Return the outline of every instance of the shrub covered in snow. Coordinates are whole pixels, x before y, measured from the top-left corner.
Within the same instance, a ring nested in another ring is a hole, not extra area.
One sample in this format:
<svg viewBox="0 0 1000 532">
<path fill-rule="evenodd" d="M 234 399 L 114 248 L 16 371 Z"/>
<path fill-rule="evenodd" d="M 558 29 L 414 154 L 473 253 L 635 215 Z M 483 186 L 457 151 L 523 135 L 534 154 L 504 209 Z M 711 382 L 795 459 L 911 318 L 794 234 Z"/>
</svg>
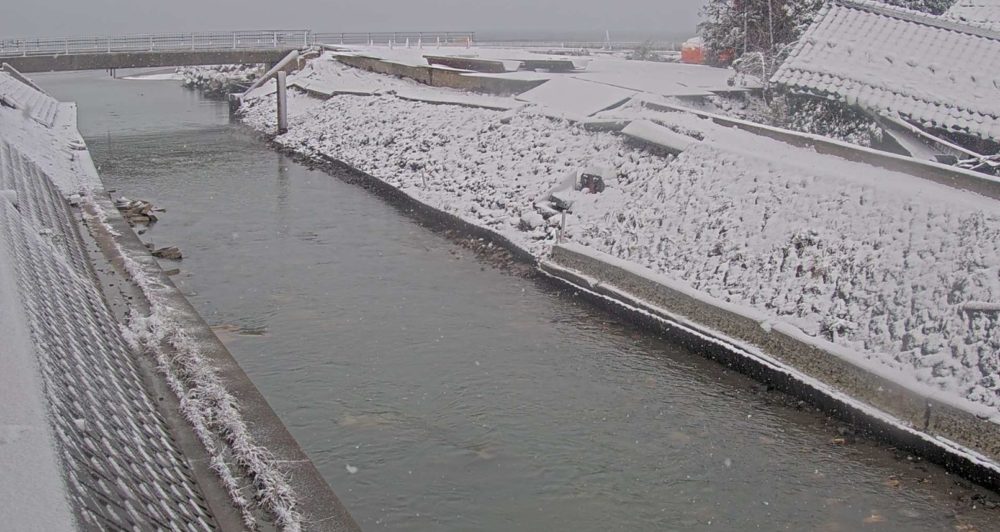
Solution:
<svg viewBox="0 0 1000 532">
<path fill-rule="evenodd" d="M 841 102 L 798 95 L 775 95 L 768 103 L 761 95 L 747 94 L 738 94 L 691 98 L 677 98 L 672 101 L 681 106 L 799 132 L 819 135 L 866 147 L 876 145 L 883 140 L 884 130 L 875 120 L 863 113 Z"/>
<path fill-rule="evenodd" d="M 882 141 L 884 130 L 871 118 L 863 113 L 840 102 L 793 95 L 776 97 L 770 105 L 770 125 L 807 133 L 824 136 L 867 147 Z"/>
</svg>

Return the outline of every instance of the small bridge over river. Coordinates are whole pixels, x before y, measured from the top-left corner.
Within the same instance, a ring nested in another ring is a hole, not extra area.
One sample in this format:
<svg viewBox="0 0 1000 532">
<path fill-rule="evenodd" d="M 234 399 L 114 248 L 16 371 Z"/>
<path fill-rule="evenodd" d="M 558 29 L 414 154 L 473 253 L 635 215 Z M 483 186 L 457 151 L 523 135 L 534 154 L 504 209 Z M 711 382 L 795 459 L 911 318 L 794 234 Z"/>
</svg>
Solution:
<svg viewBox="0 0 1000 532">
<path fill-rule="evenodd" d="M 276 63 L 291 51 L 321 44 L 356 44 L 413 42 L 467 45 L 474 41 L 474 32 L 319 33 L 308 30 L 251 30 L 220 32 L 140 34 L 111 36 L 51 38 L 21 38 L 0 40 L 0 62 L 9 64 L 20 72 L 29 73 L 34 72 L 227 64 Z"/>
</svg>

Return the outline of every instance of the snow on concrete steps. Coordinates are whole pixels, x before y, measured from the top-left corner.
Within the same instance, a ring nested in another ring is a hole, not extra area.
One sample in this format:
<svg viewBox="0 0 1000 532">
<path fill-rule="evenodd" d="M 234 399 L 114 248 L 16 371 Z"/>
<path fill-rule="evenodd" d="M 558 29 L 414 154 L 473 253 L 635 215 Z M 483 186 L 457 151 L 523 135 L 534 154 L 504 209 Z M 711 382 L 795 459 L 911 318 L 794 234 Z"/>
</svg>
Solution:
<svg viewBox="0 0 1000 532">
<path fill-rule="evenodd" d="M 6 72 L 0 72 L 0 99 L 17 108 L 28 113 L 37 122 L 47 127 L 52 127 L 59 107 L 59 102 L 50 96 L 34 88 L 19 81 Z"/>
</svg>

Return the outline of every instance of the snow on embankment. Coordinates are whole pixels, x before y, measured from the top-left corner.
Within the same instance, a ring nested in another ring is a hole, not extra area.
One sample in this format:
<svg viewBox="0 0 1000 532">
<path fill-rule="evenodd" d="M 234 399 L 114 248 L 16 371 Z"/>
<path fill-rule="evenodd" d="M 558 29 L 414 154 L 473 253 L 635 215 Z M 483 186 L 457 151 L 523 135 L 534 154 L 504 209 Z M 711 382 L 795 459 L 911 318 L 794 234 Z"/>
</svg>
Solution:
<svg viewBox="0 0 1000 532">
<path fill-rule="evenodd" d="M 17 81 L 3 83 L 14 79 L 8 74 L 0 71 L 0 85 L 3 89 L 0 93 L 0 132 L 4 141 L 16 143 L 19 150 L 38 165 L 39 169 L 51 177 L 53 182 L 65 196 L 103 188 L 100 179 L 93 167 L 89 153 L 77 128 L 77 112 L 75 104 L 56 101 L 47 95 Z M 55 107 L 51 127 L 31 119 L 33 106 L 46 105 Z"/>
<path fill-rule="evenodd" d="M 235 91 L 250 84 L 260 76 L 263 71 L 260 65 L 217 65 L 213 66 L 206 66 L 184 67 L 178 69 L 178 73 L 182 76 L 184 86 L 201 89 L 214 94 L 222 94 Z"/>
<path fill-rule="evenodd" d="M 517 229 L 522 215 L 532 213 L 534 199 L 560 181 L 567 171 L 595 166 L 611 167 L 617 175 L 602 194 L 575 193 L 566 238 L 648 267 L 727 302 L 750 306 L 795 325 L 811 336 L 825 338 L 949 394 L 1000 408 L 1000 314 L 992 307 L 1000 302 L 1000 204 L 979 196 L 717 126 L 689 115 L 663 112 L 657 121 L 677 131 L 703 138 L 675 159 L 654 156 L 610 133 L 592 133 L 563 121 L 544 118 L 532 107 L 505 112 L 403 101 L 389 94 L 373 97 L 339 96 L 322 103 L 291 93 L 291 131 L 275 140 L 304 154 L 330 156 L 386 181 L 425 202 L 501 233 L 540 257 L 556 238 L 553 224 L 533 224 L 529 232 Z M 262 131 L 273 131 L 275 102 L 272 94 L 244 104 L 244 121 Z M 375 83 L 384 76 L 362 73 Z"/>
</svg>

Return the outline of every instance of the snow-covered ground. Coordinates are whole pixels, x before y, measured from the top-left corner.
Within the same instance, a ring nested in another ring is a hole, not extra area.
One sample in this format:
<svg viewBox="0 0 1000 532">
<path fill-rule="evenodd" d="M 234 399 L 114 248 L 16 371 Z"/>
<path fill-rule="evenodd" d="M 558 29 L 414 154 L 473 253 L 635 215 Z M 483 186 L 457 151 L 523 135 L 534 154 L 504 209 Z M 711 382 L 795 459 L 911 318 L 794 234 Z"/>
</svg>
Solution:
<svg viewBox="0 0 1000 532">
<path fill-rule="evenodd" d="M 291 92 L 291 131 L 275 141 L 307 155 L 327 154 L 385 181 L 424 202 L 502 234 L 538 256 L 544 256 L 556 238 L 559 216 L 538 216 L 533 202 L 572 172 L 589 167 L 609 167 L 613 176 L 601 195 L 572 191 L 561 197 L 573 203 L 565 238 L 645 266 L 725 301 L 758 309 L 815 337 L 827 339 L 899 372 L 902 379 L 915 379 L 958 398 L 1000 409 L 1000 203 L 913 177 L 800 149 L 752 134 L 723 127 L 686 113 L 656 113 L 634 104 L 597 114 L 597 118 L 649 119 L 692 137 L 693 145 L 677 157 L 653 154 L 613 133 L 587 131 L 577 124 L 545 117 L 545 109 L 529 104 L 506 112 L 401 100 L 391 91 L 413 82 L 362 72 L 321 57 L 309 75 L 336 83 L 339 76 L 393 88 L 375 96 L 338 95 L 324 102 Z M 275 101 L 271 94 L 245 102 L 243 120 L 260 131 L 273 132 Z"/>
<path fill-rule="evenodd" d="M 185 76 L 180 72 L 175 71 L 173 72 L 165 72 L 141 74 L 134 75 L 123 77 L 120 79 L 132 81 L 185 81 Z"/>
<path fill-rule="evenodd" d="M 201 89 L 211 93 L 224 93 L 242 87 L 248 86 L 264 72 L 259 65 L 218 65 L 202 67 L 180 67 L 177 72 L 183 80 L 183 85 Z"/>
<path fill-rule="evenodd" d="M 46 96 L 40 97 L 35 90 L 14 81 L 15 88 L 0 93 L 0 99 L 11 102 L 15 107 L 0 105 L 0 141 L 16 142 L 19 148 L 52 179 L 53 183 L 66 195 L 103 188 L 99 177 L 94 169 L 84 142 L 77 129 L 75 104 L 57 102 Z M 27 101 L 53 100 L 47 104 L 55 107 L 52 127 L 46 127 L 36 121 L 25 119 L 31 115 L 31 105 L 17 103 L 22 100 Z M 31 98 L 11 98 L 21 91 L 32 94 Z M 0 72 L 0 80 L 11 79 L 8 74 Z"/>
</svg>

